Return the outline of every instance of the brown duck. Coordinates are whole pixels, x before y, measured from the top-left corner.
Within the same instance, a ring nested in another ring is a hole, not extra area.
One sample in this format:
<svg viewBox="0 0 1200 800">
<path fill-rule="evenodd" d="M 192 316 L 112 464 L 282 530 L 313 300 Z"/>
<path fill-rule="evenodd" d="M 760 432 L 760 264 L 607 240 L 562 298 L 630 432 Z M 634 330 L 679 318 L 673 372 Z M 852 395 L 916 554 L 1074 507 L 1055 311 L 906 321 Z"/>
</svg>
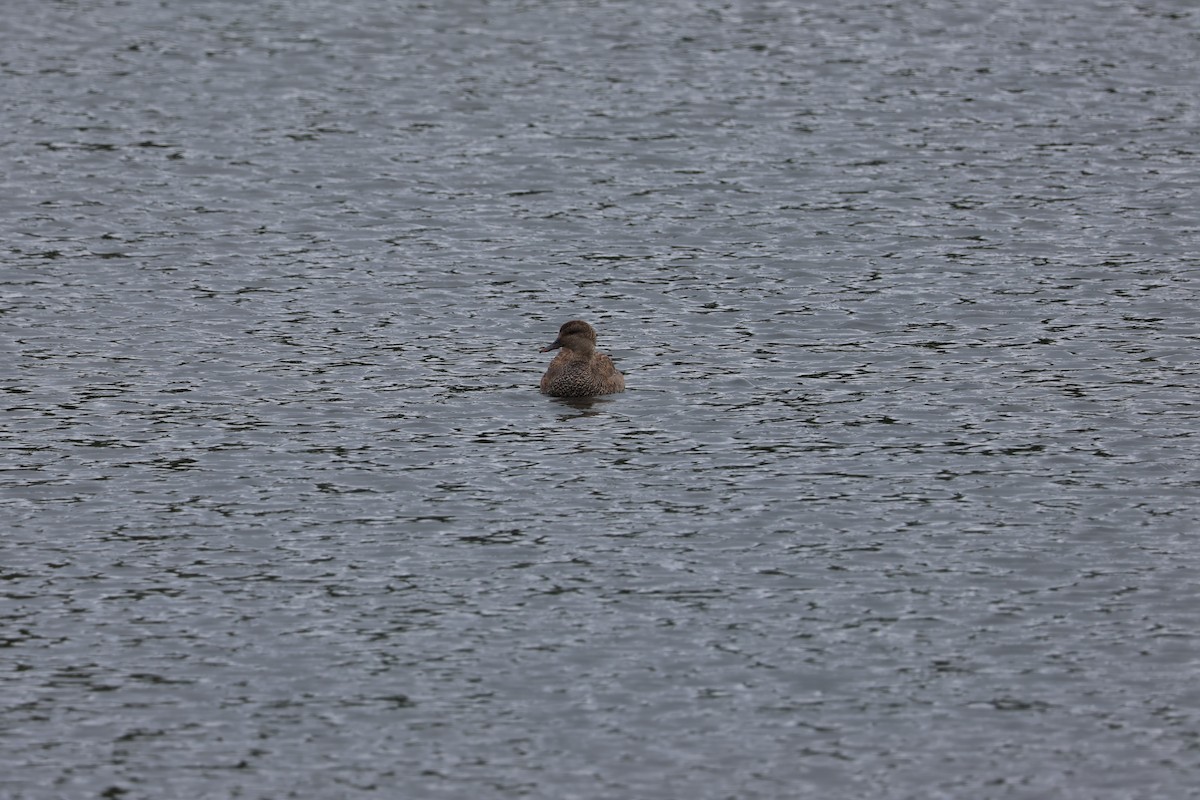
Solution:
<svg viewBox="0 0 1200 800">
<path fill-rule="evenodd" d="M 541 392 L 556 397 L 586 397 L 621 392 L 625 389 L 624 377 L 615 367 L 610 357 L 596 351 L 596 330 L 583 320 L 572 320 L 562 325 L 555 341 L 539 351 L 544 352 L 560 348 L 560 352 L 553 358 L 540 383 Z"/>
</svg>

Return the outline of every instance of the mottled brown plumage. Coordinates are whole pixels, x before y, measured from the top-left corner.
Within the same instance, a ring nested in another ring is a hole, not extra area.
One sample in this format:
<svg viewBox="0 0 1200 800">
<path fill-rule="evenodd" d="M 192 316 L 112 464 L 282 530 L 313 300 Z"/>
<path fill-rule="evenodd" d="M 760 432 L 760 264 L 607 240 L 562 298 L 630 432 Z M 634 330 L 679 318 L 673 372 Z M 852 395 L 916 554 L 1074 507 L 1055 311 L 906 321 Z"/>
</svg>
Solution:
<svg viewBox="0 0 1200 800">
<path fill-rule="evenodd" d="M 558 397 L 586 397 L 621 392 L 625 389 L 624 378 L 607 355 L 597 352 L 595 348 L 596 332 L 592 326 L 581 320 L 572 320 L 562 325 L 556 340 L 539 352 L 561 349 L 552 360 L 540 383 L 541 392 Z"/>
</svg>

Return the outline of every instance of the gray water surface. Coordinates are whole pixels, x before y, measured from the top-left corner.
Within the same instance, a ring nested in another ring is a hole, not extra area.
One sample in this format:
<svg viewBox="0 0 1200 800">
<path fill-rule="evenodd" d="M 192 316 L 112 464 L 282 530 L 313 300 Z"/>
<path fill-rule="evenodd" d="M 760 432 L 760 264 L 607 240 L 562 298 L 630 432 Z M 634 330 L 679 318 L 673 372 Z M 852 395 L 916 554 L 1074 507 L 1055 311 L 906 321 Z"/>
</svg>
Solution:
<svg viewBox="0 0 1200 800">
<path fill-rule="evenodd" d="M 1196 648 L 1200 474 L 1195 399 L 1200 388 L 1200 14 L 1191 4 L 950 0 L 898 3 L 671 2 L 18 2 L 1 24 L 0 465 L 0 797 L 160 798 L 1200 798 L 1200 663 Z M 537 393 L 545 346 L 565 319 L 589 319 L 628 380 L 625 394 L 572 403 Z"/>
</svg>

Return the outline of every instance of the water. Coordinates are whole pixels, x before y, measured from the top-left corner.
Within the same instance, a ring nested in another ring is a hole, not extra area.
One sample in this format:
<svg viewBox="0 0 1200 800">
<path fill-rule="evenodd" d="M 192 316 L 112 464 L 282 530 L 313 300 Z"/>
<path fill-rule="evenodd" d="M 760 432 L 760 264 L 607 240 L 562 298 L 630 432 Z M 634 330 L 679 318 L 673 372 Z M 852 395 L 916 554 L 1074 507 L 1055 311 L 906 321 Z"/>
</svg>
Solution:
<svg viewBox="0 0 1200 800">
<path fill-rule="evenodd" d="M 799 3 L 148 3 L 17 3 L 4 22 L 0 302 L 5 537 L 0 542 L 4 797 L 1175 798 L 1200 796 L 1200 696 L 1195 641 L 1200 272 L 1197 156 L 1200 17 L 1187 3 L 857 2 L 834 9 Z M 572 317 L 588 318 L 627 377 L 627 393 L 586 403 L 538 395 L 543 346 Z"/>
</svg>

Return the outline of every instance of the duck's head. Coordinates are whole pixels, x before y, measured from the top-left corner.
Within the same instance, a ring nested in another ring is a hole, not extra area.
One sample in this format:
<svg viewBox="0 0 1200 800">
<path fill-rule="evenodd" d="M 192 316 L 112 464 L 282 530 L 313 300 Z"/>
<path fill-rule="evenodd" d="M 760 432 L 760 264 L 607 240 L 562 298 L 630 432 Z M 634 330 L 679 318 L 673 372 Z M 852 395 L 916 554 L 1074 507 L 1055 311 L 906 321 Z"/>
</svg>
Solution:
<svg viewBox="0 0 1200 800">
<path fill-rule="evenodd" d="M 562 347 L 575 352 L 588 352 L 594 349 L 597 336 L 594 327 L 582 320 L 573 320 L 565 323 L 561 326 L 557 337 L 554 342 L 539 351 L 546 352 Z"/>
</svg>

